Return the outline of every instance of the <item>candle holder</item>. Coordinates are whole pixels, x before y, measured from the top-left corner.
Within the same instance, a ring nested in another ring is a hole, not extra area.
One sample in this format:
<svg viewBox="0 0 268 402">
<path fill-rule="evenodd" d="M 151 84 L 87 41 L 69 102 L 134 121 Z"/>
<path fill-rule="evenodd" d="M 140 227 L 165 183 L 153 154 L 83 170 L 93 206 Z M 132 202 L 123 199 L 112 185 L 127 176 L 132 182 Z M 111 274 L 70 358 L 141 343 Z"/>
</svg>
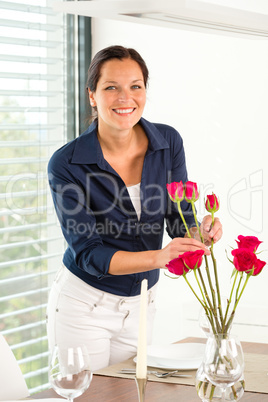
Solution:
<svg viewBox="0 0 268 402">
<path fill-rule="evenodd" d="M 136 382 L 138 391 L 139 401 L 140 402 L 144 402 L 145 400 L 145 390 L 147 382 L 147 377 L 145 378 L 139 378 L 135 377 Z"/>
</svg>

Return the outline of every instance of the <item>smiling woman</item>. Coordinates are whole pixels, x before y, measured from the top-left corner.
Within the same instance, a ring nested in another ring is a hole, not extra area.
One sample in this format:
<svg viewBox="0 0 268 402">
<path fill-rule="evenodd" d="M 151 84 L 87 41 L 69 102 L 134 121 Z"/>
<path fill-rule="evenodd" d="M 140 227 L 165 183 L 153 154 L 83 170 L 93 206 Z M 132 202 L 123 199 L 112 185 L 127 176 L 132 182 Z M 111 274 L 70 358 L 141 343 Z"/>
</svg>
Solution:
<svg viewBox="0 0 268 402">
<path fill-rule="evenodd" d="M 50 347 L 69 338 L 69 343 L 86 343 L 95 370 L 131 357 L 136 353 L 141 283 L 145 277 L 148 281 L 148 343 L 151 339 L 153 318 L 155 310 L 154 300 L 160 269 L 180 253 L 200 249 L 207 253 L 208 249 L 200 241 L 185 237 L 185 228 L 183 222 L 178 220 L 178 214 L 166 195 L 166 182 L 171 181 L 188 181 L 182 140 L 175 128 L 162 124 L 153 124 L 142 117 L 146 99 L 148 71 L 144 61 L 134 49 L 113 46 L 100 51 L 94 58 L 89 69 L 87 88 L 91 105 L 95 108 L 98 117 L 82 135 L 54 153 L 48 165 L 50 185 L 55 206 L 68 247 L 63 258 L 64 266 L 60 269 L 51 291 L 48 306 L 48 332 Z M 196 224 L 188 203 L 184 202 L 181 206 L 187 217 L 187 224 L 191 227 Z M 162 241 L 165 218 L 167 222 L 167 232 L 173 240 L 162 250 Z M 211 222 L 207 219 L 204 229 L 208 226 L 207 237 L 211 238 L 213 234 L 209 231 Z M 214 228 L 221 237 L 221 225 L 218 221 Z M 138 192 L 133 193 L 133 185 Z"/>
</svg>

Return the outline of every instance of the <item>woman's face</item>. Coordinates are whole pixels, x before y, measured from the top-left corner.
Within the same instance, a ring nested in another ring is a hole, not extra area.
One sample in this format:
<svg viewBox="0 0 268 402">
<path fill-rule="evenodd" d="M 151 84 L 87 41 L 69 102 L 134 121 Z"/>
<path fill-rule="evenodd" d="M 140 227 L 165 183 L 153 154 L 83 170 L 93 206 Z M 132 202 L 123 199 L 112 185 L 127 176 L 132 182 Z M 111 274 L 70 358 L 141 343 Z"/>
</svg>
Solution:
<svg viewBox="0 0 268 402">
<path fill-rule="evenodd" d="M 101 69 L 99 81 L 98 81 L 95 93 L 89 92 L 91 105 L 97 107 L 99 129 L 119 130 L 119 131 L 131 129 L 141 118 L 146 102 L 146 92 L 143 75 L 142 71 L 138 63 L 131 59 L 113 59 L 104 63 Z"/>
</svg>

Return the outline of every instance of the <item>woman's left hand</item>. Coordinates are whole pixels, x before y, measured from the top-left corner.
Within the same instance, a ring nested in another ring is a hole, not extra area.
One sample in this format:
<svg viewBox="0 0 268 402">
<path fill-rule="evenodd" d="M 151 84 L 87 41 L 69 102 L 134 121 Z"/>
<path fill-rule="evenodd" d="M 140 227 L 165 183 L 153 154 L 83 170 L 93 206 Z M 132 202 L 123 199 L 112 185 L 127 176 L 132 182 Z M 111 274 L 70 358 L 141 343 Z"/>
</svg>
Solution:
<svg viewBox="0 0 268 402">
<path fill-rule="evenodd" d="M 222 230 L 222 225 L 219 219 L 215 217 L 214 220 L 214 224 L 212 229 L 212 219 L 211 215 L 208 215 L 204 217 L 200 227 L 200 229 L 204 239 L 204 242 L 208 247 L 211 243 L 212 238 L 213 239 L 214 243 L 218 242 L 222 236 L 223 231 Z"/>
</svg>

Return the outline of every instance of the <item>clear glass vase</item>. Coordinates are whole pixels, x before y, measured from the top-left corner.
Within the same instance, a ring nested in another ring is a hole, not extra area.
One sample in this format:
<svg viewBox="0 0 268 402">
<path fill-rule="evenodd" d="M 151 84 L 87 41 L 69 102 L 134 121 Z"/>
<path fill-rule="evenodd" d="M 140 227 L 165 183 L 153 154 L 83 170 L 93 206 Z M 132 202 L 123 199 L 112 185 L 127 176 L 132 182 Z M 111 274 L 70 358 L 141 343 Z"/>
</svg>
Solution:
<svg viewBox="0 0 268 402">
<path fill-rule="evenodd" d="M 195 382 L 197 393 L 202 402 L 210 402 L 221 401 L 223 396 L 221 387 L 215 386 L 207 379 L 203 369 L 203 362 L 197 371 Z M 225 401 L 237 401 L 241 399 L 244 393 L 245 381 L 243 376 L 231 387 L 227 387 L 225 395 Z"/>
<path fill-rule="evenodd" d="M 207 378 L 203 368 L 203 361 L 196 374 L 195 384 L 198 396 L 203 402 L 207 402 L 222 401 L 223 397 L 222 388 L 218 386 L 213 385 Z M 227 387 L 225 395 L 225 401 L 237 401 L 241 399 L 244 393 L 245 386 L 244 375 L 242 375 L 240 379 L 231 387 Z M 207 338 L 213 335 L 213 331 L 204 309 L 202 308 L 199 315 L 199 326 L 203 331 Z M 232 328 L 232 321 L 225 336 L 227 337 L 229 336 Z M 226 306 L 226 302 L 223 302 L 223 310 L 225 313 Z M 231 315 L 230 313 L 227 317 L 227 323 Z M 226 300 L 223 296 L 223 301 Z"/>
</svg>

